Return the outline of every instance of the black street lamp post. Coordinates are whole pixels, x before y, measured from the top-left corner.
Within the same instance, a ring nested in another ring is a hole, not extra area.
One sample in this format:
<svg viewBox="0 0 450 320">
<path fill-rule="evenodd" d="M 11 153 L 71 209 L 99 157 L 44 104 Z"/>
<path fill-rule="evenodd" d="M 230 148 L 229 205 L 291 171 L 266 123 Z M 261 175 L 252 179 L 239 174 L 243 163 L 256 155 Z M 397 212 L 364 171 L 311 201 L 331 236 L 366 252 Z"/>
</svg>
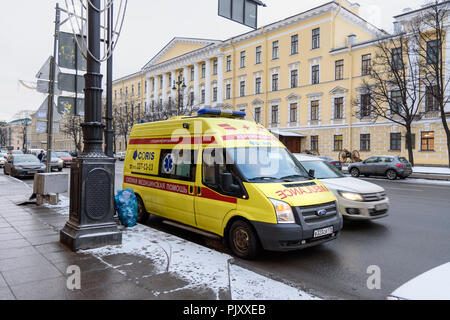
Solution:
<svg viewBox="0 0 450 320">
<path fill-rule="evenodd" d="M 101 64 L 100 60 L 100 6 L 101 0 L 89 0 L 88 5 L 88 47 L 87 70 L 85 77 L 85 121 L 82 125 L 84 141 L 84 149 L 80 156 L 75 159 L 71 167 L 70 192 L 70 218 L 60 233 L 60 242 L 68 246 L 74 251 L 111 245 L 119 245 L 122 241 L 122 236 L 113 218 L 115 212 L 113 199 L 114 191 L 114 180 L 115 168 L 114 159 L 105 155 L 103 151 L 103 135 L 105 126 L 102 122 L 102 75 L 100 71 Z"/>
<path fill-rule="evenodd" d="M 174 80 L 172 90 L 176 90 L 178 95 L 177 100 L 177 115 L 180 115 L 182 111 L 183 108 L 182 105 L 184 90 L 186 89 L 186 87 L 184 79 L 180 73 L 178 77 L 178 81 L 176 83 Z"/>
</svg>

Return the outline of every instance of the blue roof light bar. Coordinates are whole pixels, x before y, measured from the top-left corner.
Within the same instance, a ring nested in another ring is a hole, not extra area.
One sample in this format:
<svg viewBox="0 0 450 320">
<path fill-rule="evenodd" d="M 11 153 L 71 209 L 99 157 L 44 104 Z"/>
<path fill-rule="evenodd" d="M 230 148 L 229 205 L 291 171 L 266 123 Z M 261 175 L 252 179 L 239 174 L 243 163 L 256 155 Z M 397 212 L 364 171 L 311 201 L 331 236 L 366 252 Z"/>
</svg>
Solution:
<svg viewBox="0 0 450 320">
<path fill-rule="evenodd" d="M 227 110 L 211 109 L 206 108 L 204 109 L 200 109 L 197 113 L 198 116 L 212 116 L 219 117 L 236 118 L 240 118 L 242 119 L 246 117 L 246 112 L 240 111 L 231 111 Z"/>
</svg>

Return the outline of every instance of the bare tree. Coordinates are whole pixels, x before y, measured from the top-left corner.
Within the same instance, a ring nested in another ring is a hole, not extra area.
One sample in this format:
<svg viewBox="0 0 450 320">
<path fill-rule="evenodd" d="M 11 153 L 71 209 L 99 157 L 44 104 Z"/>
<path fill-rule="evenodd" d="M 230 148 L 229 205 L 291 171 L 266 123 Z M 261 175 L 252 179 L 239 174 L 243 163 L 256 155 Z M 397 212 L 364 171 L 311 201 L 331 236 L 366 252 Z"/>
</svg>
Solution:
<svg viewBox="0 0 450 320">
<path fill-rule="evenodd" d="M 412 139 L 412 126 L 413 122 L 419 120 L 422 116 L 420 107 L 422 99 L 420 92 L 420 82 L 417 56 L 413 54 L 412 48 L 414 45 L 411 38 L 404 33 L 391 37 L 387 37 L 379 40 L 376 45 L 376 52 L 374 57 L 371 62 L 371 66 L 369 70 L 365 70 L 369 75 L 362 81 L 361 95 L 352 104 L 358 106 L 355 116 L 361 119 L 366 118 L 375 121 L 380 118 L 384 119 L 405 127 L 406 131 L 406 145 L 408 152 L 409 161 L 414 165 L 414 159 Z"/>
<path fill-rule="evenodd" d="M 80 153 L 82 148 L 82 140 L 83 136 L 82 127 L 81 125 L 84 121 L 84 117 L 77 115 L 67 115 L 64 120 L 61 130 L 61 132 L 69 136 L 72 140 L 76 149 L 77 153 Z"/>
<path fill-rule="evenodd" d="M 446 38 L 450 36 L 446 33 L 450 32 L 449 16 L 450 1 L 438 1 L 436 0 L 431 2 L 429 6 L 424 8 L 408 27 L 409 27 L 417 42 L 416 53 L 419 58 L 420 70 L 420 76 L 423 86 L 422 91 L 425 97 L 425 112 L 430 113 L 435 113 L 440 117 L 447 139 L 447 147 L 449 158 L 448 166 L 450 167 L 450 130 L 447 117 L 450 115 L 450 86 L 450 68 L 444 60 L 443 50 L 449 45 Z"/>
</svg>

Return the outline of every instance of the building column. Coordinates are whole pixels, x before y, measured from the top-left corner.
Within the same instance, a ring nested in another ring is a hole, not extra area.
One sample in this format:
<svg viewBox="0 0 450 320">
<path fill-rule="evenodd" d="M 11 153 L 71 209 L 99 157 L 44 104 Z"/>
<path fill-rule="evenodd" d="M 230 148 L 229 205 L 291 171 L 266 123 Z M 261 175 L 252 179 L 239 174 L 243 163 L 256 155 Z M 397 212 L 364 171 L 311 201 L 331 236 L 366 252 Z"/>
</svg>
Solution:
<svg viewBox="0 0 450 320">
<path fill-rule="evenodd" d="M 172 108 L 177 108 L 177 102 L 176 100 L 177 90 L 172 90 L 173 84 L 173 83 L 178 81 L 178 79 L 177 75 L 176 70 L 172 70 L 174 71 L 171 71 L 171 75 L 172 83 L 169 84 L 169 85 L 171 89 L 171 94 Z"/>
<path fill-rule="evenodd" d="M 162 90 L 162 96 L 163 104 L 164 106 L 167 102 L 168 101 L 167 96 L 167 89 L 168 79 L 168 75 L 167 73 L 163 73 L 162 78 L 163 76 L 163 82 L 161 90 Z"/>
<path fill-rule="evenodd" d="M 199 94 L 200 90 L 199 85 L 199 63 L 194 63 L 194 108 L 199 108 L 199 101 L 200 96 Z"/>
<path fill-rule="evenodd" d="M 159 91 L 160 77 L 161 76 L 158 75 L 154 76 L 155 85 L 154 92 L 154 99 L 155 107 L 159 102 Z"/>
<path fill-rule="evenodd" d="M 218 67 L 217 84 L 217 101 L 216 106 L 219 107 L 223 107 L 224 103 L 224 96 L 223 92 L 224 88 L 224 67 L 223 69 L 224 56 L 225 55 L 221 54 L 217 57 L 218 61 L 218 64 L 217 69 Z"/>
<path fill-rule="evenodd" d="M 205 62 L 205 66 L 206 66 L 205 70 L 206 74 L 205 87 L 205 107 L 210 107 L 211 105 L 211 61 L 210 59 L 206 59 Z"/>
<path fill-rule="evenodd" d="M 183 93 L 183 106 L 186 107 L 187 107 L 188 103 L 189 91 L 189 86 L 186 86 L 186 87 Z M 183 70 L 183 79 L 185 84 L 188 84 L 188 75 L 189 69 L 186 65 Z"/>
<path fill-rule="evenodd" d="M 147 75 L 145 81 L 146 85 L 146 97 L 145 101 L 146 107 L 145 113 L 149 112 L 151 104 L 151 87 L 150 89 L 151 83 L 151 78 L 148 76 Z"/>
</svg>

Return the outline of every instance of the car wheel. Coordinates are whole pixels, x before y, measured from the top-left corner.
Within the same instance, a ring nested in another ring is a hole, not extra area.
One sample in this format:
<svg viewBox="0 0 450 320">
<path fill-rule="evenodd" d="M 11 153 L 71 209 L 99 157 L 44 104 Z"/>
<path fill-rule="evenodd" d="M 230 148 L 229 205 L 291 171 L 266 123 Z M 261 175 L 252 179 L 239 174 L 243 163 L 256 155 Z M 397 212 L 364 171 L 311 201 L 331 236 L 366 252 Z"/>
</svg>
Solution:
<svg viewBox="0 0 450 320">
<path fill-rule="evenodd" d="M 356 178 L 360 176 L 360 173 L 359 169 L 355 168 L 352 168 L 350 171 L 351 176 Z"/>
<path fill-rule="evenodd" d="M 60 173 L 63 169 L 64 168 L 58 168 L 58 170 Z"/>
<path fill-rule="evenodd" d="M 258 238 L 256 233 L 251 226 L 246 222 L 242 220 L 236 220 L 232 225 L 229 231 L 228 237 L 229 245 L 233 253 L 240 258 L 245 259 L 250 259 L 254 258 L 258 255 L 261 250 L 261 246 Z"/>
<path fill-rule="evenodd" d="M 398 175 L 397 174 L 395 170 L 388 170 L 386 173 L 387 178 L 390 180 L 396 180 Z"/>
<path fill-rule="evenodd" d="M 149 214 L 146 210 L 143 201 L 140 196 L 137 195 L 138 211 L 138 217 L 137 221 L 142 224 L 146 223 L 149 217 Z"/>
</svg>

